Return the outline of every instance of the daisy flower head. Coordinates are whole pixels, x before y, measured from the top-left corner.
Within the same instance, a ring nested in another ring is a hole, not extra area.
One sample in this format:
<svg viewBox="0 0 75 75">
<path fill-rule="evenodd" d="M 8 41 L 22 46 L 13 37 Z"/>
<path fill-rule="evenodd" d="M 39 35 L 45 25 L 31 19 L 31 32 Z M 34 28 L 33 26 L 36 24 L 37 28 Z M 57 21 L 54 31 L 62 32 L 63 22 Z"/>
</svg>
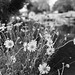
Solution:
<svg viewBox="0 0 75 75">
<path fill-rule="evenodd" d="M 29 14 L 29 18 L 32 19 L 34 19 L 35 15 L 35 12 L 30 12 Z"/>
<path fill-rule="evenodd" d="M 37 46 L 37 41 L 35 40 L 30 40 L 32 41 L 28 43 L 27 48 L 30 52 L 32 52 L 36 50 Z"/>
<path fill-rule="evenodd" d="M 50 39 L 49 41 L 48 39 L 46 45 L 50 47 L 54 46 L 53 45 L 53 41 Z"/>
<path fill-rule="evenodd" d="M 47 33 L 44 35 L 44 36 L 46 40 L 50 40 L 51 39 L 51 35 Z"/>
<path fill-rule="evenodd" d="M 53 48 L 49 47 L 46 52 L 46 54 L 51 56 L 55 51 L 56 50 L 52 47 Z"/>
<path fill-rule="evenodd" d="M 11 40 L 7 39 L 4 43 L 5 47 L 8 48 L 8 49 L 13 47 L 14 46 L 14 42 Z"/>
<path fill-rule="evenodd" d="M 46 64 L 48 63 L 42 63 L 44 64 L 40 64 L 38 68 L 40 72 L 40 74 L 47 74 L 49 72 L 51 68 Z"/>
</svg>

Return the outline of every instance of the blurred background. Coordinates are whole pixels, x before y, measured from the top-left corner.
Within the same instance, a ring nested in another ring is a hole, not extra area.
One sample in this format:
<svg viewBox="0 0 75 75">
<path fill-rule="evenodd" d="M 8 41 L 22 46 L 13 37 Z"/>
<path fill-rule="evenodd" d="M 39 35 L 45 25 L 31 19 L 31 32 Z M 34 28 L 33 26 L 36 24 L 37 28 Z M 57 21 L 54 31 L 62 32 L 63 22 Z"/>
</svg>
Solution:
<svg viewBox="0 0 75 75">
<path fill-rule="evenodd" d="M 27 5 L 27 9 L 30 11 L 34 11 L 36 13 L 41 13 L 45 11 L 47 12 L 51 12 L 58 11 L 60 13 L 67 12 L 68 11 L 75 10 L 75 1 L 73 0 L 0 0 L 0 19 L 6 19 L 12 14 L 18 14 L 20 9 L 23 7 L 25 3 L 30 3 Z"/>
</svg>

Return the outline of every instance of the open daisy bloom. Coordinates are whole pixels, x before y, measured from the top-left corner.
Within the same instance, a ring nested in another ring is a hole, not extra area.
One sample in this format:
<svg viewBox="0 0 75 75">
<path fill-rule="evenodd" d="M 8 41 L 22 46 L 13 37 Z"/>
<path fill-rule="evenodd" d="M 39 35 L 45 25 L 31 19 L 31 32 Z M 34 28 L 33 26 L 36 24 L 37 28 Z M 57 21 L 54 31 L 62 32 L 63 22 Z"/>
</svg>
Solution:
<svg viewBox="0 0 75 75">
<path fill-rule="evenodd" d="M 5 47 L 8 48 L 12 48 L 14 46 L 14 42 L 11 40 L 6 40 L 4 43 Z"/>
<path fill-rule="evenodd" d="M 47 33 L 47 34 L 44 35 L 46 40 L 50 40 L 51 39 L 51 35 Z"/>
<path fill-rule="evenodd" d="M 42 63 L 44 64 L 40 64 L 38 68 L 40 72 L 40 74 L 48 74 L 48 72 L 49 72 L 51 68 L 46 64 L 48 63 Z"/>
<path fill-rule="evenodd" d="M 46 52 L 46 54 L 51 56 L 55 51 L 55 49 L 50 47 L 49 47 Z"/>
<path fill-rule="evenodd" d="M 37 41 L 36 40 L 32 40 L 28 43 L 27 48 L 30 52 L 34 52 L 36 50 L 37 46 Z"/>
<path fill-rule="evenodd" d="M 35 15 L 36 17 L 35 12 L 31 12 L 30 11 L 29 16 L 30 19 L 35 17 Z"/>
</svg>

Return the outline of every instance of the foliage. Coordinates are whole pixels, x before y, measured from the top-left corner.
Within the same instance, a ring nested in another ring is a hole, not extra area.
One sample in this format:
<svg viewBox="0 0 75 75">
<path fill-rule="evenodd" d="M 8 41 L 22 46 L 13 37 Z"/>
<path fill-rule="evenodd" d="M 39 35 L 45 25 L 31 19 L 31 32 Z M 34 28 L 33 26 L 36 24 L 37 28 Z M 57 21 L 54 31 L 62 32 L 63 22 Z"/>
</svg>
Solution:
<svg viewBox="0 0 75 75">
<path fill-rule="evenodd" d="M 50 61 L 54 58 L 58 51 L 65 46 L 70 42 L 74 42 L 75 41 L 74 36 L 75 38 L 75 25 L 74 27 L 75 12 L 73 11 L 72 11 L 65 13 L 49 13 L 45 12 L 37 14 L 34 12 L 28 12 L 28 10 L 24 11 L 19 13 L 21 14 L 17 15 L 14 15 L 10 17 L 9 22 L 3 24 L 1 20 L 0 27 L 0 53 L 3 53 L 1 54 L 0 55 L 0 68 L 2 75 L 4 70 L 4 69 L 6 65 L 6 68 L 4 74 L 5 75 L 18 75 L 16 74 L 23 75 L 35 75 L 50 74 L 52 75 L 57 73 L 63 75 L 64 68 L 67 67 L 69 68 L 71 66 L 69 65 L 75 62 L 73 61 L 72 63 L 68 64 L 61 62 L 62 64 L 63 65 L 59 67 L 54 70 L 54 66 L 56 66 L 57 64 L 54 65 L 54 61 L 52 62 L 53 66 L 48 63 Z M 26 9 L 25 5 L 24 8 L 25 9 Z M 60 61 L 58 62 L 59 64 L 60 62 Z M 59 71 L 62 70 L 62 72 Z M 63 59 L 60 60 L 62 61 Z M 71 60 L 71 57 L 70 58 Z"/>
</svg>

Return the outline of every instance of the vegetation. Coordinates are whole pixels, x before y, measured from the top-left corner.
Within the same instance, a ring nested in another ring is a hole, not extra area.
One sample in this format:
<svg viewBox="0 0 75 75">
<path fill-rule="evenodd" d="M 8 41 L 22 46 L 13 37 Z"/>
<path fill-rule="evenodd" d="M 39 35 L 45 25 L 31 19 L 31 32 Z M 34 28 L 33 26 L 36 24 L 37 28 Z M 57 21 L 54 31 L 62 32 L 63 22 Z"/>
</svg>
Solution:
<svg viewBox="0 0 75 75">
<path fill-rule="evenodd" d="M 54 12 L 52 12 L 45 10 L 41 9 L 41 7 L 40 6 L 39 10 L 36 6 L 37 10 L 37 14 L 34 10 L 31 10 L 30 5 L 33 7 L 36 5 L 30 3 L 29 3 L 26 1 L 19 0 L 19 2 L 16 0 L 11 1 L 7 1 L 7 3 L 5 2 L 6 4 L 3 3 L 1 13 L 4 16 L 0 16 L 1 17 L 0 26 L 0 74 L 5 75 L 47 75 L 63 75 L 64 73 L 65 68 L 70 68 L 70 64 L 71 65 L 75 62 L 75 58 L 73 61 L 73 59 L 75 55 L 75 50 L 69 50 L 68 46 L 69 47 L 75 48 L 75 47 L 68 43 L 73 43 L 71 44 L 75 45 L 75 21 L 74 23 L 75 17 L 75 11 L 69 11 L 69 9 L 64 9 L 61 13 L 58 7 L 58 10 L 57 8 L 58 13 L 55 13 L 54 10 L 57 10 L 55 9 L 52 11 Z M 7 12 L 5 17 L 5 15 L 4 8 L 5 9 L 8 9 L 6 10 Z M 69 5 L 63 4 L 67 6 Z M 68 4 L 70 4 L 69 1 Z M 7 6 L 5 8 L 5 5 Z M 14 3 L 16 2 L 17 4 Z M 39 5 L 41 6 L 41 4 Z M 19 6 L 20 4 L 20 8 Z M 68 51 L 67 49 L 68 47 Z M 7 16 L 9 17 L 6 17 Z"/>
</svg>

